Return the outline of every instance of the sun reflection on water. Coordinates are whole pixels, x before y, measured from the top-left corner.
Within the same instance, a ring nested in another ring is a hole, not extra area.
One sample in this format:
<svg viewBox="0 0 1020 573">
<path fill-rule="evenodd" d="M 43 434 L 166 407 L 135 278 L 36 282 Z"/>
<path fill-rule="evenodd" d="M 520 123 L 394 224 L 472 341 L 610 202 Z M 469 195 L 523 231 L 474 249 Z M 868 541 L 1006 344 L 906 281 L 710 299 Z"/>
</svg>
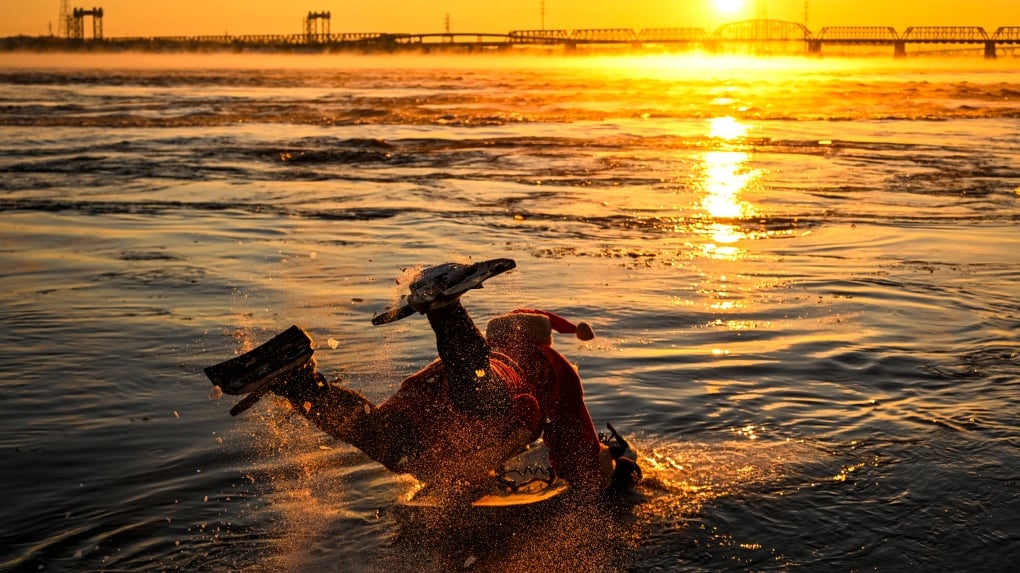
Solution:
<svg viewBox="0 0 1020 573">
<path fill-rule="evenodd" d="M 746 135 L 749 127 L 730 116 L 714 117 L 709 120 L 709 136 L 726 140 L 732 140 Z M 718 97 L 715 101 L 721 101 Z"/>
<path fill-rule="evenodd" d="M 740 196 L 758 176 L 759 172 L 748 167 L 751 156 L 747 151 L 723 148 L 704 152 L 700 157 L 703 175 L 700 186 L 702 193 L 697 205 L 705 218 L 705 230 L 714 241 L 703 246 L 706 257 L 731 260 L 739 259 L 740 251 L 733 244 L 749 236 L 739 222 L 755 216 L 755 208 Z M 713 118 L 708 121 L 709 136 L 728 144 L 745 136 L 750 128 L 731 116 Z"/>
</svg>

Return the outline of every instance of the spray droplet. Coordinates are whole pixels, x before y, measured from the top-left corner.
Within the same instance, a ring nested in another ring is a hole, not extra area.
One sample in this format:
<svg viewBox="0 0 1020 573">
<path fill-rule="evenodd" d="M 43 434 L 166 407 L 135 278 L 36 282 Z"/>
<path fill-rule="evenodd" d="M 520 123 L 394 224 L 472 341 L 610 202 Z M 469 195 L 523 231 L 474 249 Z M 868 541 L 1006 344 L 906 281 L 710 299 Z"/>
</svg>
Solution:
<svg viewBox="0 0 1020 573">
<path fill-rule="evenodd" d="M 175 417 L 179 419 L 180 417 L 180 415 L 176 409 L 173 413 Z"/>
<path fill-rule="evenodd" d="M 484 369 L 479 369 L 475 371 L 476 377 L 481 378 L 485 377 L 486 373 Z"/>
<path fill-rule="evenodd" d="M 336 350 L 339 346 L 339 341 L 331 337 L 327 340 L 327 342 L 328 346 L 332 349 Z"/>
<path fill-rule="evenodd" d="M 220 399 L 223 395 L 222 389 L 217 385 L 212 388 L 209 393 L 209 400 L 216 400 Z"/>
<path fill-rule="evenodd" d="M 206 495 L 205 497 L 204 495 L 203 502 L 208 502 L 208 495 Z"/>
<path fill-rule="evenodd" d="M 306 413 L 307 413 L 311 410 L 312 406 L 312 405 L 309 401 L 305 401 L 302 406 L 305 412 Z"/>
<path fill-rule="evenodd" d="M 472 566 L 477 560 L 477 556 L 471 555 L 465 560 L 464 564 L 464 568 L 468 568 Z"/>
</svg>

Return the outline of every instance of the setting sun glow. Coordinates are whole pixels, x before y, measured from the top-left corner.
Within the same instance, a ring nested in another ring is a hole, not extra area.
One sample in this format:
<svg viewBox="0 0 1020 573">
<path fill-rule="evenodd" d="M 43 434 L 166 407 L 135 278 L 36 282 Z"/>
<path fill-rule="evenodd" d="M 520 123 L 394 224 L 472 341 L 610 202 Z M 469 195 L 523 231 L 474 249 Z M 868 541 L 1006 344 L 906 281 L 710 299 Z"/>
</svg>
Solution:
<svg viewBox="0 0 1020 573">
<path fill-rule="evenodd" d="M 726 15 L 730 15 L 740 10 L 744 4 L 744 0 L 713 0 L 713 4 L 717 12 Z"/>
</svg>

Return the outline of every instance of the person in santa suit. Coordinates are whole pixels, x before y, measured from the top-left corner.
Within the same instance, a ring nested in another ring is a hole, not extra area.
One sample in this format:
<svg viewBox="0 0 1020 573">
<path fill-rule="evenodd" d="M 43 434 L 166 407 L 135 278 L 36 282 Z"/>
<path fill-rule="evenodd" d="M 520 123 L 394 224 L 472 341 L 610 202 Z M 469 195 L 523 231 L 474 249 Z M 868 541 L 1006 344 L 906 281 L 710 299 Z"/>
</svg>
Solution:
<svg viewBox="0 0 1020 573">
<path fill-rule="evenodd" d="M 379 325 L 416 313 L 425 314 L 435 335 L 439 358 L 404 380 L 395 394 L 377 406 L 358 392 L 327 380 L 316 370 L 313 358 L 277 379 L 268 390 L 287 399 L 292 406 L 319 429 L 356 447 L 393 472 L 408 473 L 429 484 L 473 484 L 489 479 L 499 465 L 541 437 L 547 446 L 552 470 L 579 494 L 615 491 L 633 486 L 641 477 L 633 453 L 620 438 L 613 449 L 601 442 L 585 404 L 581 380 L 575 368 L 552 345 L 552 332 L 575 334 L 582 341 L 595 337 L 587 323 L 575 324 L 551 312 L 523 308 L 489 320 L 483 336 L 459 300 L 462 294 L 490 278 L 517 266 L 511 259 L 494 259 L 473 264 L 447 263 L 423 269 L 417 276 L 401 306 L 372 320 Z"/>
</svg>

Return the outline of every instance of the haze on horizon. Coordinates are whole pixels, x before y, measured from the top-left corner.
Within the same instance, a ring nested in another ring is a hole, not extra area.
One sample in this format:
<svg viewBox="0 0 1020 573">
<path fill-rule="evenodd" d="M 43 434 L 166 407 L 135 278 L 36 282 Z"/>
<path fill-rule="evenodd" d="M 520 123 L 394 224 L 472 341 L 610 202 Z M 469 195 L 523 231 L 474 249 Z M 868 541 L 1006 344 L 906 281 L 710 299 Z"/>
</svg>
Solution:
<svg viewBox="0 0 1020 573">
<path fill-rule="evenodd" d="M 309 11 L 330 11 L 332 32 L 368 32 L 423 33 L 444 31 L 448 18 L 451 32 L 502 33 L 517 29 L 539 29 L 543 25 L 542 0 L 491 0 L 482 4 L 474 0 L 454 0 L 426 3 L 415 0 L 378 0 L 370 6 L 335 0 L 308 0 L 299 4 L 289 0 L 177 0 L 170 2 L 151 0 L 71 0 L 70 7 L 103 7 L 105 37 L 241 34 L 293 34 L 301 32 L 302 20 Z M 981 26 L 991 33 L 999 26 L 1020 26 L 1020 3 L 1015 0 L 900 0 L 808 0 L 808 27 L 815 31 L 824 26 L 847 25 L 891 26 L 901 31 L 909 26 Z M 545 0 L 544 24 L 546 29 L 691 27 L 713 29 L 722 23 L 753 18 L 756 13 L 756 0 L 744 0 L 738 8 L 727 14 L 715 0 Z M 38 36 L 57 34 L 60 0 L 0 0 L 0 37 L 21 35 Z M 766 4 L 769 18 L 798 22 L 804 21 L 805 4 L 804 0 L 771 0 Z"/>
</svg>

